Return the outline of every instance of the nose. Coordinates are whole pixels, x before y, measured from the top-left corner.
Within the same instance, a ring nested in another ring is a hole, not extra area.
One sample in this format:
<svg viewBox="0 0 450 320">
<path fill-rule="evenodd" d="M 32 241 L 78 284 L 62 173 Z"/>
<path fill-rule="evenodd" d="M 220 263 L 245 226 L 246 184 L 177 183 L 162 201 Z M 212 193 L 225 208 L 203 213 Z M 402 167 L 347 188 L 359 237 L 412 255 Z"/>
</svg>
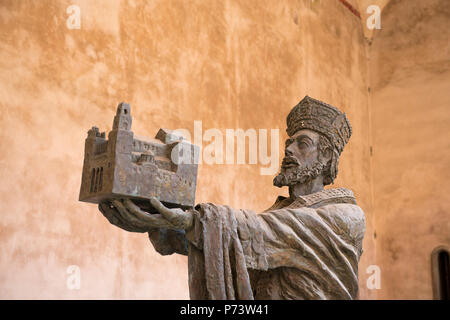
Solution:
<svg viewBox="0 0 450 320">
<path fill-rule="evenodd" d="M 293 156 L 293 153 L 289 148 L 288 146 L 285 150 L 285 156 Z"/>
</svg>

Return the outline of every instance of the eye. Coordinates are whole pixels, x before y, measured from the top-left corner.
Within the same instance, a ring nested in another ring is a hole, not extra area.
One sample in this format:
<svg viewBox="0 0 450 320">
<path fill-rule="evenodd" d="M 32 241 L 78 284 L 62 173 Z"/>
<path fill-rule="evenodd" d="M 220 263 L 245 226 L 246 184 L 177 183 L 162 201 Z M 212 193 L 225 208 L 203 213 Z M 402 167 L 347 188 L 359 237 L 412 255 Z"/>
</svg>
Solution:
<svg viewBox="0 0 450 320">
<path fill-rule="evenodd" d="M 305 140 L 302 140 L 298 141 L 298 147 L 301 148 L 305 148 L 309 146 L 307 142 Z"/>
</svg>

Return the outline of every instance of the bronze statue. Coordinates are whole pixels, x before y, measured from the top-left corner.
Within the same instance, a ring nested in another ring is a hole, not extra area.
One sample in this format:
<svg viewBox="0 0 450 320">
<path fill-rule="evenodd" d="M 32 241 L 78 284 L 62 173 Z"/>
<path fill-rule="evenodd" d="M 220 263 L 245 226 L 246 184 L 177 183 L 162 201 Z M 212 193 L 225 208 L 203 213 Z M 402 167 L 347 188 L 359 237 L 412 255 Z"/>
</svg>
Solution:
<svg viewBox="0 0 450 320">
<path fill-rule="evenodd" d="M 127 198 L 100 202 L 99 209 L 111 223 L 125 230 L 135 232 L 147 232 L 154 247 L 162 255 L 176 253 L 188 255 L 190 298 L 195 299 L 356 299 L 358 295 L 358 262 L 362 252 L 362 242 L 365 230 L 364 213 L 356 203 L 353 193 L 349 190 L 342 188 L 324 190 L 324 186 L 332 183 L 336 177 L 339 157 L 351 135 L 351 127 L 345 114 L 332 106 L 306 96 L 287 116 L 287 132 L 290 138 L 286 140 L 285 153 L 280 172 L 274 179 L 274 186 L 289 186 L 289 197 L 279 197 L 271 207 L 259 215 L 249 210 L 236 210 L 226 206 L 209 203 L 202 203 L 190 209 L 168 208 L 155 198 L 150 199 L 152 205 L 159 213 L 150 214 Z"/>
</svg>

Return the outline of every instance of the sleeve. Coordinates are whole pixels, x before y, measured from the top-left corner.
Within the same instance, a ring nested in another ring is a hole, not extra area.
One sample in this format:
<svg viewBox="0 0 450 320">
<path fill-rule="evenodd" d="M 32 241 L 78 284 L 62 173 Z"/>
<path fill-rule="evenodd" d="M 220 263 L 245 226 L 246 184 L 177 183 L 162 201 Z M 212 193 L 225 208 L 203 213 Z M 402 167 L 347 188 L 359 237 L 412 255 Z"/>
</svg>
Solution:
<svg viewBox="0 0 450 320">
<path fill-rule="evenodd" d="M 170 255 L 176 253 L 183 255 L 188 255 L 188 243 L 185 234 L 185 230 L 173 230 L 162 228 L 156 228 L 148 231 L 149 238 L 156 251 L 162 255 Z"/>
<path fill-rule="evenodd" d="M 203 203 L 196 206 L 194 211 L 194 227 L 187 232 L 186 237 L 190 243 L 199 250 L 204 250 L 205 246 L 212 245 L 216 248 L 224 239 L 235 238 L 239 241 L 240 249 L 245 256 L 246 265 L 249 268 L 261 270 L 267 270 L 267 265 L 266 256 L 264 250 L 264 230 L 261 228 L 257 213 L 250 210 L 239 210 L 226 206 L 209 203 Z"/>
</svg>

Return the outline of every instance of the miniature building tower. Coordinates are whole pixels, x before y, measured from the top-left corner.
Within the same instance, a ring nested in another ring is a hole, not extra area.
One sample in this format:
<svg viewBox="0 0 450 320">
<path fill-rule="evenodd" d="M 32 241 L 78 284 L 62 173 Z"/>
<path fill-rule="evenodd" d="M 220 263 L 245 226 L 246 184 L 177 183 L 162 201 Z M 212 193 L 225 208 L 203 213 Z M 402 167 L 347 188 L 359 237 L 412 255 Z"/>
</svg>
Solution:
<svg viewBox="0 0 450 320">
<path fill-rule="evenodd" d="M 155 139 L 136 138 L 131 130 L 132 119 L 130 104 L 120 103 L 114 118 L 112 130 L 108 133 L 108 140 L 105 139 L 105 133 L 99 133 L 98 128 L 94 127 L 89 131 L 85 144 L 85 155 L 80 193 L 80 201 L 95 203 L 116 198 L 131 198 L 144 209 L 152 210 L 148 198 L 155 196 L 167 206 L 174 207 L 188 208 L 194 206 L 197 174 L 197 164 L 195 160 L 199 150 L 197 146 L 191 144 L 167 129 L 159 129 Z M 179 161 L 180 157 L 184 161 Z"/>
<path fill-rule="evenodd" d="M 124 130 L 128 131 L 131 130 L 132 119 L 131 117 L 129 104 L 123 102 L 118 105 L 118 106 L 116 114 L 114 118 L 113 126 L 113 130 Z"/>
<path fill-rule="evenodd" d="M 99 193 L 103 190 L 104 180 L 104 164 L 100 161 L 96 161 L 97 155 L 105 151 L 107 146 L 107 142 L 105 138 L 105 133 L 100 133 L 98 127 L 92 127 L 88 132 L 88 136 L 85 141 L 85 156 L 83 168 L 82 181 L 82 189 L 84 189 L 90 193 Z"/>
</svg>

